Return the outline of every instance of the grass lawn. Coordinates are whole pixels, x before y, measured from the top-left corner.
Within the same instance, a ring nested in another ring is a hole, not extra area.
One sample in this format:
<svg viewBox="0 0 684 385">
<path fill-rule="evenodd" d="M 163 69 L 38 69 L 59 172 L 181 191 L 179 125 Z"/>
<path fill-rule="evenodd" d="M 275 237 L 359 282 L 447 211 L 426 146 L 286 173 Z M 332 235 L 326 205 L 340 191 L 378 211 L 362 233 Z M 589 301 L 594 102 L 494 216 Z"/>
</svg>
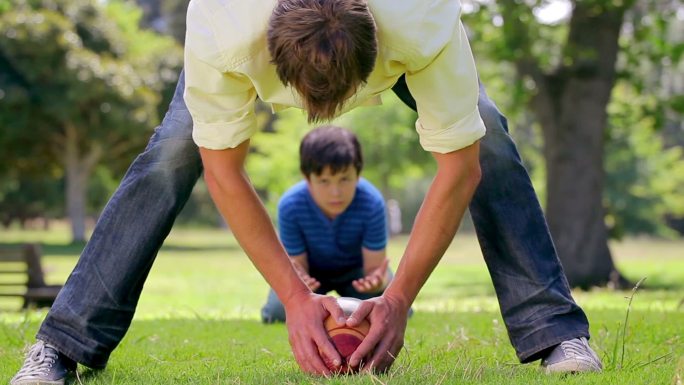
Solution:
<svg viewBox="0 0 684 385">
<path fill-rule="evenodd" d="M 645 276 L 647 288 L 637 292 L 633 301 L 625 336 L 621 336 L 630 292 L 619 292 L 603 289 L 573 293 L 577 301 L 586 311 L 591 321 L 592 343 L 607 368 L 604 373 L 564 377 L 542 375 L 537 364 L 519 365 L 508 340 L 490 280 L 475 239 L 472 235 L 458 236 L 414 304 L 415 314 L 410 320 L 406 336 L 406 347 L 389 373 L 381 376 L 350 376 L 325 379 L 311 377 L 300 373 L 290 352 L 284 325 L 262 325 L 258 318 L 260 308 L 266 298 L 267 286 L 229 234 L 220 230 L 182 230 L 173 231 L 159 255 L 148 280 L 129 333 L 113 354 L 106 371 L 92 371 L 82 368 L 73 383 L 98 384 L 470 384 L 682 384 L 684 380 L 684 254 L 684 242 L 634 239 L 611 245 L 620 270 L 635 281 Z M 19 301 L 3 299 L 0 303 L 0 383 L 8 381 L 21 364 L 24 348 L 30 343 L 46 311 L 17 312 Z M 49 232 L 4 230 L 0 234 L 0 245 L 40 240 L 43 244 L 48 282 L 63 283 L 74 265 L 81 247 L 67 245 L 66 229 L 59 227 Z M 399 237 L 391 242 L 389 250 L 395 268 L 406 240 Z"/>
</svg>

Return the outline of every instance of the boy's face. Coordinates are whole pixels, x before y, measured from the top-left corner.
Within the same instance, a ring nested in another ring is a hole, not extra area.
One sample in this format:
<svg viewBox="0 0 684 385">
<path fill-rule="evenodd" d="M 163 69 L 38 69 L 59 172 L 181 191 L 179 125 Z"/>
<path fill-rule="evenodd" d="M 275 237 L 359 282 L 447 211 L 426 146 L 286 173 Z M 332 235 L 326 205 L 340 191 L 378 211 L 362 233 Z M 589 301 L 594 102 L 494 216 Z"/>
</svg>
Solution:
<svg viewBox="0 0 684 385">
<path fill-rule="evenodd" d="M 334 174 L 331 173 L 330 167 L 325 167 L 320 175 L 312 174 L 307 178 L 308 188 L 315 202 L 327 217 L 333 219 L 345 211 L 349 206 L 354 198 L 359 177 L 355 167 L 350 166 Z"/>
</svg>

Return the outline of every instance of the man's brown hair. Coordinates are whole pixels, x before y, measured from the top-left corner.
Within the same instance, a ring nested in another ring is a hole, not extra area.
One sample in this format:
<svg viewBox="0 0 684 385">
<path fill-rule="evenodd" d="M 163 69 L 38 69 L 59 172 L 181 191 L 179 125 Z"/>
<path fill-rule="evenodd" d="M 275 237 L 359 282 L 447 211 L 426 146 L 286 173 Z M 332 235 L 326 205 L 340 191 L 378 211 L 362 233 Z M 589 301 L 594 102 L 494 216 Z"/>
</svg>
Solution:
<svg viewBox="0 0 684 385">
<path fill-rule="evenodd" d="M 377 53 L 376 26 L 365 0 L 279 0 L 270 19 L 268 31 L 268 48 L 280 79 L 284 85 L 290 85 L 295 88 L 302 98 L 310 123 L 332 119 L 340 109 L 347 98 L 351 97 L 367 79 L 373 69 Z"/>
</svg>

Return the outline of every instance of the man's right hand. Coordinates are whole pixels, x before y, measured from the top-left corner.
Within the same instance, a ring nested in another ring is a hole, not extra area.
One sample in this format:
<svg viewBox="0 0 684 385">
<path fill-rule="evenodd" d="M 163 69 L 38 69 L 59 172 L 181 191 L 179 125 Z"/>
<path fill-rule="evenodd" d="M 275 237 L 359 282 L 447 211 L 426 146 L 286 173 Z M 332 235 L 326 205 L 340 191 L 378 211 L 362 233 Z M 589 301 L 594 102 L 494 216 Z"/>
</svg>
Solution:
<svg viewBox="0 0 684 385">
<path fill-rule="evenodd" d="M 339 325 L 344 325 L 347 319 L 334 297 L 320 295 L 312 293 L 303 293 L 295 297 L 291 297 L 284 303 L 286 314 L 286 320 L 289 336 L 289 341 L 296 360 L 302 370 L 308 374 L 329 376 L 341 366 L 341 357 L 329 338 L 324 327 L 324 321 L 329 315 L 335 319 Z"/>
</svg>

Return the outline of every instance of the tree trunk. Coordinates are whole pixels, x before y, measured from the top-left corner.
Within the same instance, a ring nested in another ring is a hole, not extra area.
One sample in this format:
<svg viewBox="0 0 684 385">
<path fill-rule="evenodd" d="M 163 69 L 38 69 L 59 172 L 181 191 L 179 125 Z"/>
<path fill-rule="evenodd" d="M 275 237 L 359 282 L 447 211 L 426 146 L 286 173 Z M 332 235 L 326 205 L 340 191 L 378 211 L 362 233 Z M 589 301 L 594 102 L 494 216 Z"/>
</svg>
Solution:
<svg viewBox="0 0 684 385">
<path fill-rule="evenodd" d="M 72 124 L 67 123 L 65 126 L 64 149 L 64 165 L 66 180 L 66 195 L 65 193 L 67 216 L 70 221 L 72 236 L 72 242 L 85 242 L 85 227 L 87 196 L 87 182 L 94 166 L 100 158 L 102 154 L 101 146 L 93 144 L 90 151 L 82 158 L 79 146 L 79 137 L 78 132 Z"/>
<path fill-rule="evenodd" d="M 544 123 L 545 156 L 547 171 L 547 200 L 546 207 L 549 226 L 568 279 L 572 286 L 586 287 L 606 284 L 615 268 L 608 245 L 608 235 L 604 220 L 602 197 L 604 182 L 603 161 L 605 113 L 601 108 L 605 106 L 597 95 L 601 93 L 591 81 L 569 81 L 570 85 L 564 95 L 552 101 L 560 110 L 554 122 Z"/>
<path fill-rule="evenodd" d="M 608 233 L 604 220 L 605 216 L 602 199 L 605 178 L 603 163 L 605 130 L 607 123 L 607 106 L 614 85 L 619 36 L 625 9 L 606 9 L 596 14 L 595 9 L 578 2 L 573 13 L 568 40 L 566 56 L 571 62 L 552 75 L 544 75 L 538 79 L 538 92 L 531 101 L 532 107 L 541 122 L 545 138 L 544 148 L 547 171 L 547 199 L 546 210 L 549 226 L 569 282 L 572 286 L 585 288 L 602 285 L 611 282 L 620 285 L 625 283 L 617 272 L 608 245 Z"/>
</svg>

